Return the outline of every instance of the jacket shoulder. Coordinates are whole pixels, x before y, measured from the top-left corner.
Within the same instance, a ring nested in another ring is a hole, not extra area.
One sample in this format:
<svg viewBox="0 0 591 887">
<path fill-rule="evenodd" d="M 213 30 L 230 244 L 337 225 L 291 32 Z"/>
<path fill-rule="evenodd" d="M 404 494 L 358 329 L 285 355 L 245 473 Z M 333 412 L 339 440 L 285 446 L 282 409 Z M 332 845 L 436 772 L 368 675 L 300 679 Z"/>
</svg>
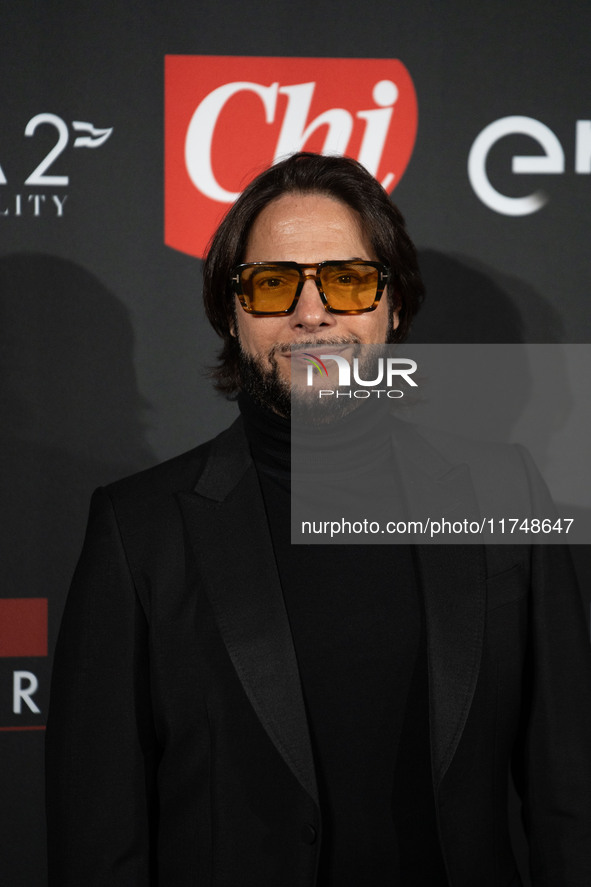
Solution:
<svg viewBox="0 0 591 887">
<path fill-rule="evenodd" d="M 93 499 L 87 539 L 92 535 L 90 529 L 94 520 L 106 522 L 112 529 L 114 520 L 121 546 L 143 608 L 149 619 L 152 609 L 152 595 L 149 589 L 154 585 L 167 589 L 184 588 L 184 538 L 183 523 L 178 501 L 179 494 L 191 492 L 210 466 L 224 459 L 224 453 L 233 452 L 246 444 L 241 422 L 240 418 L 234 424 L 214 438 L 178 456 L 97 490 Z"/>
<path fill-rule="evenodd" d="M 107 485 L 104 490 L 111 500 L 116 511 L 132 506 L 136 507 L 142 503 L 148 503 L 158 499 L 167 498 L 177 493 L 190 491 L 194 488 L 210 460 L 217 452 L 226 450 L 242 434 L 242 422 L 239 418 L 229 427 L 213 438 L 186 452 L 151 467 Z"/>
</svg>

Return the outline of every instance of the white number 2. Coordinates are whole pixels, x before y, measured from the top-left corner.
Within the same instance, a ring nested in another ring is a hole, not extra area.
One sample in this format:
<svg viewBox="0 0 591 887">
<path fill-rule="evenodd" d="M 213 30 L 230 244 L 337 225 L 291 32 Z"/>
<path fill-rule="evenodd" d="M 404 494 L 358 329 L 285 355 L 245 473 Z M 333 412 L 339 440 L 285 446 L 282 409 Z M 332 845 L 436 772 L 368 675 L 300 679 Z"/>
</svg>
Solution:
<svg viewBox="0 0 591 887">
<path fill-rule="evenodd" d="M 68 145 L 69 134 L 67 125 L 63 119 L 53 113 L 40 113 L 29 120 L 25 130 L 25 137 L 33 136 L 38 126 L 44 124 L 49 124 L 55 127 L 58 133 L 58 139 L 56 143 L 26 180 L 25 185 L 45 186 L 49 185 L 58 186 L 67 186 L 69 182 L 69 176 L 49 175 L 44 174 Z"/>
</svg>

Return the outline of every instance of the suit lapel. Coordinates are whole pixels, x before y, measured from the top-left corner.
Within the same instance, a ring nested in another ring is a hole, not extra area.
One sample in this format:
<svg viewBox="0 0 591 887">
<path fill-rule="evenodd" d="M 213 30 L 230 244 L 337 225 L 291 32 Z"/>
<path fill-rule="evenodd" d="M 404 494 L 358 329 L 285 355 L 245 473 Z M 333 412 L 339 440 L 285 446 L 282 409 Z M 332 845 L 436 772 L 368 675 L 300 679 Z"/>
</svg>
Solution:
<svg viewBox="0 0 591 887">
<path fill-rule="evenodd" d="M 193 494 L 178 494 L 187 530 L 220 631 L 237 674 L 256 713 L 275 746 L 305 790 L 318 802 L 318 795 L 310 740 L 296 658 L 262 497 L 257 476 L 240 420 L 213 442 L 209 460 Z"/>
<path fill-rule="evenodd" d="M 434 787 L 436 792 L 457 749 L 470 709 L 480 668 L 486 610 L 486 566 L 484 545 L 436 543 L 414 546 L 417 571 L 425 607 L 429 684 L 429 716 Z M 478 519 L 479 511 L 468 465 L 451 463 L 409 423 L 395 422 L 394 427 L 394 445 L 409 511 L 411 518 L 445 518 L 449 520 Z"/>
<path fill-rule="evenodd" d="M 416 544 L 414 548 L 417 572 L 425 606 L 428 657 L 430 734 L 434 785 L 436 792 L 455 753 L 466 722 L 476 687 L 481 661 L 486 609 L 486 566 L 484 546 L 479 544 L 456 545 L 437 542 L 431 544 Z M 449 520 L 478 519 L 479 510 L 468 465 L 453 464 L 409 424 L 398 422 L 394 424 L 394 446 L 411 518 L 445 518 Z"/>
<path fill-rule="evenodd" d="M 418 576 L 425 603 L 428 653 L 429 707 L 433 776 L 436 793 L 454 755 L 466 723 L 476 686 L 481 662 L 486 608 L 485 561 L 484 547 L 480 545 L 417 545 L 415 550 Z"/>
<path fill-rule="evenodd" d="M 405 422 L 395 421 L 393 425 L 393 448 L 399 471 L 409 517 L 424 521 L 428 518 L 449 520 L 478 519 L 479 510 L 468 466 L 451 462 L 420 434 L 414 426 Z"/>
</svg>

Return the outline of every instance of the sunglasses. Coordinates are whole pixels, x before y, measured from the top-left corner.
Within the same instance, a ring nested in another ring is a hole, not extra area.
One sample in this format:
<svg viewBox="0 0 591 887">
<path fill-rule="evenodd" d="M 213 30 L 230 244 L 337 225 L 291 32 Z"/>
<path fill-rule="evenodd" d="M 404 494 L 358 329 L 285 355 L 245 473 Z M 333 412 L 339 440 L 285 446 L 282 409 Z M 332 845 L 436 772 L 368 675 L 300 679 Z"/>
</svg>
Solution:
<svg viewBox="0 0 591 887">
<path fill-rule="evenodd" d="M 325 261 L 315 264 L 301 264 L 294 262 L 260 262 L 241 264 L 234 269 L 231 279 L 232 288 L 246 313 L 262 316 L 290 315 L 295 309 L 306 280 L 313 279 L 326 310 L 335 314 L 358 314 L 374 310 L 377 306 L 390 277 L 390 270 L 383 263 L 360 260 L 343 260 L 339 261 Z M 305 272 L 313 271 L 313 275 Z"/>
</svg>

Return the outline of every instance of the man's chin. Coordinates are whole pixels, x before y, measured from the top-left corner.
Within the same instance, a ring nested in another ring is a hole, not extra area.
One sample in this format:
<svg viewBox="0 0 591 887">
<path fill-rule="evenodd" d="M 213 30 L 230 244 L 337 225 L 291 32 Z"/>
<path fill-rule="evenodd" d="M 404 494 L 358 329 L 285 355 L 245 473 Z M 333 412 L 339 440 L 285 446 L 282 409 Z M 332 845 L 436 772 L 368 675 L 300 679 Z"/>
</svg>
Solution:
<svg viewBox="0 0 591 887">
<path fill-rule="evenodd" d="M 282 374 L 275 358 L 265 365 L 262 358 L 240 353 L 240 369 L 242 388 L 259 406 L 286 418 L 294 416 L 299 423 L 310 425 L 326 424 L 346 415 L 358 406 L 360 402 L 345 398 L 319 398 L 319 391 L 322 386 L 316 378 L 315 384 L 310 387 L 298 379 L 293 385 L 287 377 Z"/>
</svg>

